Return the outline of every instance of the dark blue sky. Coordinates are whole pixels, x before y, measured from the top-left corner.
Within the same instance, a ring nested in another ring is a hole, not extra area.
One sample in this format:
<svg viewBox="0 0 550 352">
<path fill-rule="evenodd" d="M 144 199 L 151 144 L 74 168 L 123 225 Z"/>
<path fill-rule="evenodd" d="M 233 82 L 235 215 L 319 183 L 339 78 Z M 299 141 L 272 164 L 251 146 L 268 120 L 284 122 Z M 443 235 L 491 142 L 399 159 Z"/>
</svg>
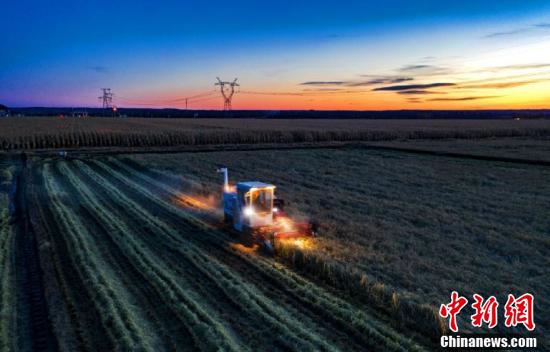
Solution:
<svg viewBox="0 0 550 352">
<path fill-rule="evenodd" d="M 423 55 L 427 57 L 431 55 L 427 48 L 438 32 L 444 33 L 458 47 L 465 45 L 459 33 L 473 37 L 512 35 L 525 26 L 544 24 L 550 9 L 550 1 L 384 1 L 232 1 L 118 1 L 108 2 L 86 1 L 22 1 L 4 2 L 2 20 L 5 29 L 0 36 L 3 47 L 0 59 L 0 101 L 13 105 L 93 105 L 98 88 L 105 85 L 112 86 L 119 94 L 137 98 L 150 93 L 158 97 L 170 96 L 176 89 L 178 95 L 209 89 L 215 75 L 244 76 L 248 88 L 261 89 L 265 83 L 285 88 L 315 77 L 314 67 L 320 80 L 337 75 L 342 69 L 331 70 L 331 63 L 342 63 L 348 55 L 350 63 L 358 65 L 356 75 L 369 71 L 368 61 L 361 67 L 362 48 L 378 48 L 377 55 L 394 60 L 397 46 L 410 47 L 415 39 L 423 50 L 403 54 L 402 65 L 412 64 Z M 373 74 L 381 74 L 378 62 L 372 62 Z M 288 81 L 297 75 L 288 71 L 301 72 L 296 81 Z M 454 55 L 451 47 L 449 56 Z"/>
</svg>

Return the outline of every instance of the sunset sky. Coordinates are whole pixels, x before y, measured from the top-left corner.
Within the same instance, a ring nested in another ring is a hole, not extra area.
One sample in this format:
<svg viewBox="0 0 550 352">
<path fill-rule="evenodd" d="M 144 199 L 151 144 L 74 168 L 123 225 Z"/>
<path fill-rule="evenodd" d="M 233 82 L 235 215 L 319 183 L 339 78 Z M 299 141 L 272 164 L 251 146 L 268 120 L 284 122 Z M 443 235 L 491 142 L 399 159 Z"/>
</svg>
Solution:
<svg viewBox="0 0 550 352">
<path fill-rule="evenodd" d="M 195 109 L 220 109 L 224 103 L 214 85 L 217 75 L 224 80 L 238 79 L 240 90 L 233 99 L 233 109 L 344 109 L 348 110 L 385 109 L 441 109 L 550 108 L 550 1 L 514 1 L 510 0 L 442 1 L 219 1 L 33 1 L 3 2 L 0 65 L 0 103 L 13 107 L 36 106 L 99 107 L 100 87 L 111 87 L 115 95 L 115 105 L 123 107 L 185 107 L 184 98 L 189 97 L 189 107 Z"/>
</svg>

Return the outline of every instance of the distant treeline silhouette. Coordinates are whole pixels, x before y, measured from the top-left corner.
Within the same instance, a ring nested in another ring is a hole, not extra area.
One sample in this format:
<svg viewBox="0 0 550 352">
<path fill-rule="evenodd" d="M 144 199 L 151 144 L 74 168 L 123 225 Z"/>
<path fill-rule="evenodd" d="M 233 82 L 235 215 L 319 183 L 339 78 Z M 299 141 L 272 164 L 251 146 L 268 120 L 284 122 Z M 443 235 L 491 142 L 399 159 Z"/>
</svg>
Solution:
<svg viewBox="0 0 550 352">
<path fill-rule="evenodd" d="M 231 111 L 209 110 L 156 109 L 144 108 L 119 108 L 116 116 L 163 118 L 251 118 L 304 119 L 332 119 L 336 118 L 349 119 L 507 119 L 522 118 L 529 119 L 550 118 L 550 110 L 398 110 L 376 111 L 339 111 L 317 110 L 235 110 Z M 99 108 L 53 108 L 32 107 L 28 108 L 10 108 L 12 115 L 37 116 L 58 116 L 63 115 L 68 117 L 85 112 L 90 116 L 105 117 L 113 117 L 113 111 Z"/>
</svg>

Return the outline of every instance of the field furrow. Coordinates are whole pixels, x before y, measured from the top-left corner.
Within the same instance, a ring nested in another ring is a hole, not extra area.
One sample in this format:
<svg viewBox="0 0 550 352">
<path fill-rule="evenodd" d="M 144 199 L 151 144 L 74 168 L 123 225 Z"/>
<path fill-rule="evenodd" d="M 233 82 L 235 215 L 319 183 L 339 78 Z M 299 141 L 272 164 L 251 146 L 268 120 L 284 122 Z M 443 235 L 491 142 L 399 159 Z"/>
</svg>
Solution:
<svg viewBox="0 0 550 352">
<path fill-rule="evenodd" d="M 54 214 L 49 206 L 42 206 L 49 203 L 49 197 L 45 188 L 45 179 L 40 175 L 41 168 L 37 167 L 33 169 L 33 177 L 29 194 L 29 210 L 33 227 L 37 237 L 38 242 L 44 244 L 41 253 L 41 264 L 44 269 L 46 288 L 52 292 L 57 292 L 56 296 L 49 298 L 56 301 L 56 309 L 49 309 L 54 331 L 63 331 L 64 338 L 60 341 L 60 350 L 68 350 L 77 349 L 83 351 L 89 351 L 112 348 L 108 337 L 101 327 L 100 312 L 93 306 L 91 297 L 77 271 L 72 264 L 68 247 L 61 229 L 56 222 L 52 221 Z"/>
<path fill-rule="evenodd" d="M 154 180 L 149 180 L 150 184 L 142 185 L 131 178 L 148 177 L 141 174 L 136 176 L 122 174 L 102 163 L 94 163 L 110 174 L 112 178 L 118 178 L 120 182 L 124 183 L 141 194 L 142 200 L 147 199 L 151 203 L 156 203 L 159 209 L 163 209 L 163 216 L 172 219 L 172 227 L 183 226 L 191 224 L 200 230 L 207 231 L 208 236 L 193 236 L 189 238 L 207 248 L 221 247 L 224 251 L 218 257 L 224 259 L 239 256 L 247 268 L 259 266 L 258 270 L 270 273 L 268 276 L 282 270 L 273 267 L 273 262 L 248 258 L 243 255 L 227 249 L 228 242 L 227 234 L 221 232 L 210 223 L 193 216 L 187 211 L 176 206 L 166 199 L 175 194 L 166 195 L 165 187 L 154 186 Z M 392 340 L 401 340 L 398 336 L 385 326 L 376 326 L 375 319 L 367 317 L 360 311 L 316 288 L 310 283 L 308 287 L 303 283 L 292 279 L 292 275 L 279 274 L 279 278 L 287 286 L 288 292 L 294 292 L 300 305 L 308 307 L 314 306 L 314 311 L 327 311 L 333 320 L 337 318 L 347 321 L 352 321 L 350 328 L 361 332 L 366 339 L 372 342 L 379 338 L 389 345 Z M 347 309 L 334 309 L 343 306 Z M 154 192 L 147 190 L 154 188 Z M 165 197 L 159 197 L 162 193 Z"/>
<path fill-rule="evenodd" d="M 146 328 L 149 335 L 153 337 L 153 349 L 173 350 L 178 346 L 192 345 L 191 337 L 176 324 L 177 318 L 165 305 L 159 305 L 157 301 L 158 294 L 149 283 L 146 278 L 133 264 L 125 254 L 112 239 L 104 225 L 98 219 L 94 212 L 88 209 L 77 196 L 78 191 L 59 171 L 59 167 L 55 167 L 56 177 L 71 197 L 64 198 L 66 202 L 85 223 L 90 232 L 95 236 L 102 255 L 119 277 L 119 285 L 127 289 L 130 293 L 132 307 L 140 312 L 140 321 L 144 323 L 150 322 Z"/>
<path fill-rule="evenodd" d="M 287 312 L 278 308 L 258 293 L 255 287 L 242 283 L 242 278 L 234 274 L 231 270 L 218 263 L 217 259 L 207 254 L 202 250 L 188 242 L 170 243 L 180 237 L 178 232 L 152 217 L 147 211 L 121 193 L 117 193 L 117 198 L 125 204 L 130 204 L 130 212 L 135 211 L 134 217 L 151 220 L 151 222 L 144 221 L 142 226 L 150 226 L 153 233 L 164 233 L 168 236 L 162 240 L 168 245 L 172 245 L 179 256 L 174 259 L 181 261 L 187 259 L 187 266 L 195 267 L 195 272 L 200 272 L 216 286 L 218 292 L 225 292 L 227 299 L 231 299 L 244 312 L 249 311 L 252 317 L 265 320 L 262 328 L 274 334 L 278 331 L 292 341 L 293 335 L 298 345 L 302 339 L 317 344 L 317 348 L 326 349 L 320 339 L 310 334 L 302 327 L 303 323 L 293 320 Z M 118 192 L 116 187 L 110 186 L 112 192 Z M 104 186 L 109 186 L 103 178 Z"/>
<path fill-rule="evenodd" d="M 62 230 L 70 252 L 72 265 L 76 268 L 81 280 L 86 283 L 95 308 L 101 312 L 102 324 L 110 339 L 114 349 L 126 350 L 138 347 L 150 350 L 150 343 L 145 336 L 132 309 L 116 284 L 118 280 L 108 265 L 99 256 L 99 251 L 93 235 L 66 205 L 62 198 L 67 195 L 55 179 L 52 172 L 50 164 L 45 164 L 43 172 L 46 188 L 49 195 L 50 205 L 55 219 Z"/>
<path fill-rule="evenodd" d="M 218 276 L 209 278 L 212 275 L 203 268 L 211 266 L 208 262 L 196 262 L 198 258 L 191 253 L 191 257 L 187 252 L 182 255 L 181 242 L 175 247 L 171 242 L 159 235 L 163 231 L 156 228 L 150 229 L 146 222 L 125 220 L 130 223 L 133 235 L 143 241 L 145 245 L 158 253 L 158 260 L 167 261 L 169 270 L 175 270 L 177 275 L 185 280 L 187 285 L 194 282 L 193 290 L 201 290 L 196 296 L 213 304 L 217 304 L 217 311 L 225 311 L 224 317 L 231 319 L 239 315 L 243 316 L 250 309 L 247 305 L 249 301 L 243 301 L 238 292 L 233 292 L 225 297 L 220 294 L 228 290 L 226 281 L 218 282 L 226 278 Z M 114 202 L 108 197 L 113 195 L 112 190 L 102 191 L 101 187 L 95 187 L 95 191 L 98 196 L 106 194 L 106 198 L 100 197 L 105 203 L 112 214 L 123 215 L 128 211 L 128 205 L 123 198 L 117 197 Z M 245 334 L 249 334 L 249 330 L 260 330 L 261 334 L 257 334 L 256 339 L 266 333 L 273 333 L 274 329 L 260 320 L 261 316 L 255 312 L 249 316 L 255 319 L 239 327 L 244 329 Z M 235 315 L 230 315 L 232 306 L 236 306 Z M 122 205 L 116 200 L 123 199 Z M 139 214 L 139 219 L 143 219 L 143 214 Z M 127 215 L 125 219 L 131 219 Z M 204 275 L 196 275 L 200 273 Z"/>
<path fill-rule="evenodd" d="M 14 241 L 13 230 L 9 223 L 8 202 L 7 196 L 2 198 L 5 194 L 0 194 L 0 201 L 5 202 L 0 205 L 0 352 L 9 351 L 13 349 L 14 343 L 15 322 L 14 315 L 15 297 L 14 286 L 15 288 L 14 273 L 14 259 L 13 255 Z"/>
<path fill-rule="evenodd" d="M 80 183 L 75 174 L 63 163 L 60 168 L 78 190 L 81 197 L 90 204 L 90 209 L 95 209 L 95 215 L 108 229 L 112 239 L 122 248 L 139 270 L 143 272 L 149 282 L 166 303 L 172 304 L 173 308 L 192 335 L 197 346 L 207 348 L 214 346 L 224 346 L 229 349 L 237 349 L 239 345 L 231 333 L 223 325 L 220 319 L 210 316 L 204 309 L 185 288 L 180 287 L 168 268 L 161 261 L 157 261 L 150 249 L 131 236 L 124 235 L 129 231 L 120 220 L 113 217 L 97 199 L 95 195 L 87 185 Z"/>
</svg>

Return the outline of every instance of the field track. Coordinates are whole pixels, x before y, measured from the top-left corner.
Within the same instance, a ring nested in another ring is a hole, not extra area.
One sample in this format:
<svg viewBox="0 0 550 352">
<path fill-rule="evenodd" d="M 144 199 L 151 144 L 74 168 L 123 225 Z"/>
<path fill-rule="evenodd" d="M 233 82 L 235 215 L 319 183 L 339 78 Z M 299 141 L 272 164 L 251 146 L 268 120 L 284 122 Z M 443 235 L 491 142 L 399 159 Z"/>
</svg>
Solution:
<svg viewBox="0 0 550 352">
<path fill-rule="evenodd" d="M 17 306 L 18 312 L 18 327 L 21 343 L 28 344 L 27 348 L 37 351 L 53 351 L 57 349 L 56 342 L 48 316 L 43 280 L 43 274 L 38 258 L 37 241 L 31 225 L 26 199 L 27 194 L 23 176 L 19 175 L 16 182 L 17 188 L 15 196 L 16 207 L 15 222 L 16 239 L 15 248 L 16 268 L 18 274 L 17 279 L 17 291 L 22 293 L 18 298 Z M 27 172 L 25 167 L 21 173 Z"/>
<path fill-rule="evenodd" d="M 260 151 L 299 150 L 338 149 L 359 149 L 389 151 L 412 154 L 438 156 L 445 157 L 463 159 L 513 163 L 519 164 L 545 166 L 550 166 L 550 161 L 531 158 L 496 155 L 485 155 L 478 153 L 457 152 L 437 150 L 426 148 L 385 145 L 374 144 L 367 142 L 353 142 L 343 143 L 332 142 L 330 143 L 317 143 L 311 144 L 305 143 L 297 143 L 285 145 L 264 145 L 260 144 L 252 145 L 233 145 L 221 146 L 213 148 L 205 147 L 165 148 L 157 150 L 130 150 L 123 148 L 116 148 L 108 150 L 97 149 L 68 151 L 70 155 L 78 157 L 91 156 L 114 156 L 128 154 L 163 154 L 186 153 L 214 153 L 231 151 L 232 152 Z M 59 154 L 48 150 L 31 152 L 31 154 L 43 157 L 54 157 Z"/>
<path fill-rule="evenodd" d="M 422 350 L 421 345 L 400 334 L 368 309 L 300 276 L 269 258 L 241 251 L 232 245 L 232 238 L 196 211 L 176 205 L 172 200 L 180 192 L 116 158 L 98 158 L 88 161 L 51 159 L 33 164 L 29 193 L 29 205 L 46 277 L 51 278 L 49 290 L 50 315 L 60 346 L 66 349 L 95 350 L 210 350 L 220 347 L 225 350 L 360 350 L 371 349 L 400 350 Z M 52 309 L 52 301 L 59 305 Z"/>
</svg>

